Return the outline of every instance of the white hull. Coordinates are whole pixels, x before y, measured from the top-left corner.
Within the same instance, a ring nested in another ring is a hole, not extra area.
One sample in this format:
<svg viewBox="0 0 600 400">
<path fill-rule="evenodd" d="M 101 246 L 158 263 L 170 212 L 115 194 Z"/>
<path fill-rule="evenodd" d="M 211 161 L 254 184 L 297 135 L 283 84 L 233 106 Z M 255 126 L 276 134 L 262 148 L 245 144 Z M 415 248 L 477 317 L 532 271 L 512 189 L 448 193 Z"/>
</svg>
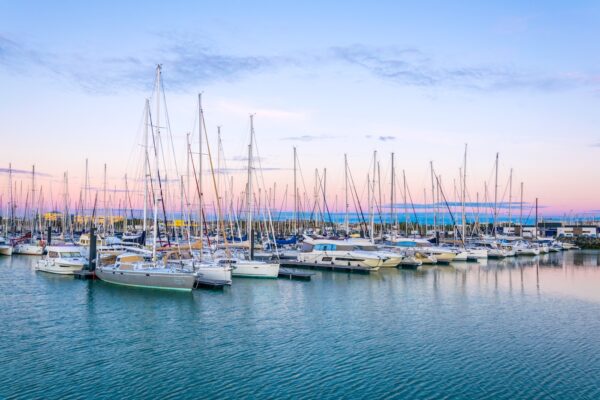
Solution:
<svg viewBox="0 0 600 400">
<path fill-rule="evenodd" d="M 108 267 L 100 267 L 96 269 L 97 277 L 106 282 L 121 285 L 135 287 L 159 289 L 165 289 L 187 291 L 191 291 L 194 285 L 196 277 L 195 273 L 169 271 L 161 268 L 152 269 L 122 270 L 118 268 Z"/>
<path fill-rule="evenodd" d="M 459 262 L 467 261 L 468 259 L 468 252 L 464 251 L 463 252 L 457 253 L 453 260 L 453 261 L 457 262 L 461 261 Z"/>
<path fill-rule="evenodd" d="M 19 244 L 14 247 L 13 253 L 15 254 L 30 255 L 43 255 L 44 251 L 44 247 L 36 245 L 28 244 Z"/>
<path fill-rule="evenodd" d="M 517 249 L 516 253 L 517 255 L 526 256 L 535 256 L 540 254 L 540 253 L 539 249 L 533 248 L 527 248 L 523 249 Z"/>
<path fill-rule="evenodd" d="M 0 245 L 0 255 L 9 256 L 11 256 L 13 253 L 13 247 L 9 245 Z"/>
<path fill-rule="evenodd" d="M 215 266 L 209 265 L 206 266 L 202 266 L 198 268 L 196 273 L 198 277 L 205 279 L 223 281 L 227 282 L 227 284 L 232 284 L 232 268 L 228 266 L 224 266 L 216 265 Z"/>
<path fill-rule="evenodd" d="M 468 249 L 467 251 L 468 255 L 468 259 L 483 260 L 487 259 L 488 257 L 488 251 L 485 249 Z"/>
<path fill-rule="evenodd" d="M 239 260 L 232 264 L 233 269 L 231 274 L 235 277 L 243 277 L 266 278 L 277 278 L 279 271 L 279 263 L 269 263 L 257 261 Z"/>
<path fill-rule="evenodd" d="M 43 260 L 39 260 L 36 262 L 34 262 L 34 268 L 39 271 L 50 273 L 65 275 L 72 275 L 76 272 L 81 270 L 85 265 L 85 263 L 70 263 L 58 262 Z"/>
</svg>

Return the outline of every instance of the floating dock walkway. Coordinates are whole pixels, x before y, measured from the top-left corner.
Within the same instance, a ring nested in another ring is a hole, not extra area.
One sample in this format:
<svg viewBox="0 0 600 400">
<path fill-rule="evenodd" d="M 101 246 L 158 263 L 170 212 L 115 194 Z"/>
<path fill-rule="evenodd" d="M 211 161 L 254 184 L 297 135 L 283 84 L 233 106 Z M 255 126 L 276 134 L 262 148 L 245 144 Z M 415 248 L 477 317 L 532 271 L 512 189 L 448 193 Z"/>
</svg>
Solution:
<svg viewBox="0 0 600 400">
<path fill-rule="evenodd" d="M 314 275 L 314 273 L 310 273 L 298 271 L 296 271 L 284 268 L 280 268 L 278 275 L 279 278 L 283 278 L 293 280 L 310 281 L 312 276 Z"/>
</svg>

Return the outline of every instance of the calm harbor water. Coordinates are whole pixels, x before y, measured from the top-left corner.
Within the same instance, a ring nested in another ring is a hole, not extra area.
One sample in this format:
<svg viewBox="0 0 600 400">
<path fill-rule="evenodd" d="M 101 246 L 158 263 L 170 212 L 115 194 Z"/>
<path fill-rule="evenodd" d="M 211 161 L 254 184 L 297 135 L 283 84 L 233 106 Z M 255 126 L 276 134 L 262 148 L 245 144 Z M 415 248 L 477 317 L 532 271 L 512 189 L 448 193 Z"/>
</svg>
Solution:
<svg viewBox="0 0 600 400">
<path fill-rule="evenodd" d="M 239 279 L 223 292 L 198 291 L 188 294 L 120 287 L 34 272 L 30 257 L 0 258 L 0 398 L 103 398 L 418 398 L 483 398 L 506 399 L 523 398 L 600 399 L 600 252 L 578 251 L 533 258 L 429 268 L 422 271 L 385 270 L 368 276 L 318 271 L 311 282 Z"/>
</svg>

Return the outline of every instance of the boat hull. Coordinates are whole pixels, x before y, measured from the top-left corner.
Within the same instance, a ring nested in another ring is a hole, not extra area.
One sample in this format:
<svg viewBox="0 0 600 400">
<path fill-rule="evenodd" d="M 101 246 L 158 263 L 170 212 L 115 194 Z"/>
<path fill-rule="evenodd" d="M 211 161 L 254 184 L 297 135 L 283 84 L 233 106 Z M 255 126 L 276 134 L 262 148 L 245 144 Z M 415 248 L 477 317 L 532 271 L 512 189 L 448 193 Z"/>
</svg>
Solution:
<svg viewBox="0 0 600 400">
<path fill-rule="evenodd" d="M 0 245 L 0 255 L 7 256 L 11 256 L 13 253 L 13 247 L 8 245 Z"/>
<path fill-rule="evenodd" d="M 186 291 L 191 291 L 195 283 L 196 275 L 191 273 L 179 273 L 175 272 L 171 273 L 156 272 L 145 270 L 123 270 L 107 267 L 100 267 L 96 269 L 96 276 L 106 282 L 114 284 L 134 287 Z"/>
<path fill-rule="evenodd" d="M 82 263 L 63 263 L 53 262 L 45 260 L 38 260 L 34 265 L 35 270 L 50 273 L 64 275 L 72 275 L 76 272 L 81 270 L 86 265 Z"/>
<path fill-rule="evenodd" d="M 252 261 L 238 261 L 233 265 L 232 276 L 237 277 L 267 278 L 277 278 L 279 273 L 279 263 L 267 263 Z"/>
<path fill-rule="evenodd" d="M 14 247 L 13 252 L 14 254 L 29 255 L 43 255 L 44 251 L 44 247 L 36 245 L 26 244 L 19 244 Z"/>
<path fill-rule="evenodd" d="M 230 285 L 232 282 L 232 271 L 231 267 L 213 266 L 203 266 L 198 268 L 196 273 L 199 278 L 213 280 L 223 281 Z"/>
</svg>

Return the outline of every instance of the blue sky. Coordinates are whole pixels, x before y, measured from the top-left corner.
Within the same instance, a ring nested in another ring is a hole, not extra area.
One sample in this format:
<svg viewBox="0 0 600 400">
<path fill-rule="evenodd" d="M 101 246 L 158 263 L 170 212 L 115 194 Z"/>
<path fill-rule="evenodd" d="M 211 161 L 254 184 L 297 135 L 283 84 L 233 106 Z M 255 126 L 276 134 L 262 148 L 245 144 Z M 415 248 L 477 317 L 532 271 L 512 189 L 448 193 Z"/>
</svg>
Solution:
<svg viewBox="0 0 600 400">
<path fill-rule="evenodd" d="M 257 137 L 265 167 L 274 168 L 267 180 L 291 183 L 291 147 L 297 145 L 305 176 L 311 178 L 314 168 L 327 168 L 338 192 L 342 186 L 343 154 L 347 152 L 355 175 L 365 176 L 372 153 L 376 149 L 387 169 L 390 151 L 395 151 L 399 169 L 406 169 L 412 192 L 419 193 L 429 185 L 429 160 L 449 180 L 458 176 L 464 143 L 469 143 L 469 186 L 473 192 L 483 190 L 483 180 L 489 181 L 496 152 L 500 152 L 502 185 L 513 167 L 516 182 L 525 181 L 526 192 L 557 211 L 594 209 L 600 192 L 595 186 L 600 179 L 595 163 L 600 153 L 600 77 L 599 58 L 600 4 L 595 2 L 332 2 L 102 2 L 0 2 L 0 130 L 1 134 L 0 163 L 27 170 L 34 162 L 40 170 L 59 178 L 68 169 L 75 183 L 88 156 L 96 179 L 107 162 L 111 177 L 116 183 L 131 166 L 138 144 L 144 98 L 150 95 L 155 63 L 162 63 L 171 123 L 176 148 L 183 148 L 185 133 L 195 128 L 195 94 L 203 91 L 209 131 L 222 124 L 225 150 L 232 166 L 246 152 L 249 113 L 255 112 Z"/>
</svg>

